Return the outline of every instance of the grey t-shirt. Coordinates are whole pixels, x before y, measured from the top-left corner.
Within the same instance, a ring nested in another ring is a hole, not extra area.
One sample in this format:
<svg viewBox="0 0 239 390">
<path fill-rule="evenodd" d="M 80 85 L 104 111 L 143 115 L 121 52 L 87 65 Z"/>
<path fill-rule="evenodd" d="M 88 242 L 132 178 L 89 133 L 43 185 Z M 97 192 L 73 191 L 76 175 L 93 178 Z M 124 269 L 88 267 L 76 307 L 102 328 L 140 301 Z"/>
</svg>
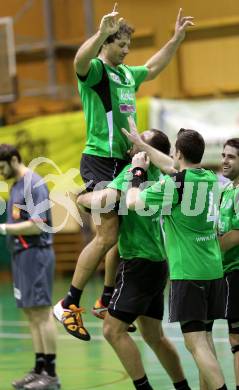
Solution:
<svg viewBox="0 0 239 390">
<path fill-rule="evenodd" d="M 7 223 L 16 223 L 29 220 L 36 221 L 42 221 L 50 227 L 52 226 L 52 222 L 49 197 L 49 193 L 46 184 L 42 182 L 38 183 L 43 180 L 39 175 L 29 170 L 20 180 L 14 183 L 11 189 L 9 200 L 7 206 Z M 52 245 L 52 234 L 44 231 L 39 235 L 28 235 L 10 236 L 8 241 L 10 248 L 13 252 L 26 249 L 30 247 L 44 247 Z M 39 210 L 40 203 L 43 207 L 43 211 Z"/>
</svg>

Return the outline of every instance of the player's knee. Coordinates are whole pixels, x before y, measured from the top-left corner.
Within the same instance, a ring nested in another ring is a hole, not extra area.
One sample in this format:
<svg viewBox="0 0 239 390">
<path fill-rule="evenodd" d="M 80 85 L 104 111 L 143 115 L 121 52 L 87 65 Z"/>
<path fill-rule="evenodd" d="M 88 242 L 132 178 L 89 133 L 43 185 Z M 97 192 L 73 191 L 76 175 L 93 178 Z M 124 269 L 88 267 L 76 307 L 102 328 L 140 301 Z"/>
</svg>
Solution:
<svg viewBox="0 0 239 390">
<path fill-rule="evenodd" d="M 35 311 L 33 310 L 32 310 L 29 317 L 30 318 L 30 322 L 33 324 L 38 326 L 41 322 L 42 322 L 41 317 L 36 309 Z"/>
<path fill-rule="evenodd" d="M 50 307 L 39 307 L 35 309 L 32 309 L 31 314 L 32 312 L 31 318 L 33 323 L 35 323 L 38 325 L 48 322 L 50 319 L 50 318 L 52 315 Z"/>
<path fill-rule="evenodd" d="M 117 338 L 117 333 L 113 326 L 109 323 L 106 320 L 104 323 L 103 329 L 103 333 L 104 337 L 109 343 L 113 343 Z"/>
<path fill-rule="evenodd" d="M 194 354 L 196 349 L 196 346 L 194 342 L 192 342 L 192 340 L 187 338 L 186 336 L 184 339 L 184 343 L 187 350 L 192 354 Z"/>
<path fill-rule="evenodd" d="M 197 349 L 200 348 L 200 344 L 198 342 L 197 337 L 195 337 L 196 333 L 199 332 L 206 331 L 205 323 L 202 321 L 189 321 L 179 324 L 181 325 L 181 329 L 184 336 L 184 340 L 185 346 L 189 352 L 193 354 L 196 353 Z M 191 333 L 195 334 L 194 335 L 194 336 L 188 334 Z M 206 337 L 206 332 L 205 334 L 205 339 Z"/>
</svg>

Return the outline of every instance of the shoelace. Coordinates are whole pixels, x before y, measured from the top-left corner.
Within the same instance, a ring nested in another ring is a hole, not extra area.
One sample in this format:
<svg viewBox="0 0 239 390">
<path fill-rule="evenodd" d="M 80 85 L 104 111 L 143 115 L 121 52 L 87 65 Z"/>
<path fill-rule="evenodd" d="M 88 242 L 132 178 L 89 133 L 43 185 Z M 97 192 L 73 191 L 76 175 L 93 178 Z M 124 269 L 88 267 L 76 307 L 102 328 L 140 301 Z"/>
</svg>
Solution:
<svg viewBox="0 0 239 390">
<path fill-rule="evenodd" d="M 76 319 L 77 323 L 79 327 L 83 327 L 83 323 L 82 321 L 81 314 L 85 312 L 85 309 L 81 307 L 77 308 L 79 307 L 75 307 L 73 310 L 71 309 Z"/>
</svg>

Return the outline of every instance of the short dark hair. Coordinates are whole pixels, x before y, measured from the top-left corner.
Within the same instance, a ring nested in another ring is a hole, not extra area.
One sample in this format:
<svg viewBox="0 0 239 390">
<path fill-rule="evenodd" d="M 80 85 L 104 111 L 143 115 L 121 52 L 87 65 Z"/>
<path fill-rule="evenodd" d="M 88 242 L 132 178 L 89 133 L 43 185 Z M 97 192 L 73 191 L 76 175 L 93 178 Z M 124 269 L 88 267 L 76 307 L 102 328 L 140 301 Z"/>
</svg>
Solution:
<svg viewBox="0 0 239 390">
<path fill-rule="evenodd" d="M 126 23 L 127 22 L 123 22 L 122 24 L 121 22 L 119 28 L 117 32 L 107 37 L 107 38 L 104 42 L 104 44 L 108 44 L 114 42 L 116 39 L 120 39 L 123 35 L 127 35 L 130 39 L 131 37 L 131 36 L 134 32 L 134 28 Z"/>
<path fill-rule="evenodd" d="M 15 146 L 8 144 L 0 144 L 0 161 L 7 161 L 9 164 L 13 156 L 16 156 L 18 160 L 19 163 L 23 162 L 20 154 L 16 148 Z"/>
<path fill-rule="evenodd" d="M 227 145 L 233 147 L 237 149 L 237 153 L 239 156 L 239 138 L 230 138 L 232 139 L 228 139 L 224 144 L 223 146 L 225 149 L 225 145 L 226 147 Z"/>
<path fill-rule="evenodd" d="M 167 135 L 163 132 L 161 130 L 155 129 L 150 129 L 150 132 L 154 133 L 153 134 L 151 140 L 147 143 L 156 149 L 167 155 L 169 155 L 171 147 L 171 145 Z"/>
<path fill-rule="evenodd" d="M 201 162 L 204 153 L 205 147 L 205 142 L 201 134 L 198 132 L 194 130 L 181 128 L 178 133 L 177 138 L 175 145 L 176 151 L 180 151 L 183 155 L 186 161 L 191 162 L 189 163 L 197 164 Z"/>
</svg>

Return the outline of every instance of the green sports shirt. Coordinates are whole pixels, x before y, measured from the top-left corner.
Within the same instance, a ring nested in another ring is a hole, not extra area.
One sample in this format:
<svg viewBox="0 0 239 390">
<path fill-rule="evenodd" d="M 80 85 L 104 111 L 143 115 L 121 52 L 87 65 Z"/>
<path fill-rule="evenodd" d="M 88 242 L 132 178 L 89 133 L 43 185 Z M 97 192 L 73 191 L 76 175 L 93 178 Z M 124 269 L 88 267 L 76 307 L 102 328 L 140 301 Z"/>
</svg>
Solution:
<svg viewBox="0 0 239 390">
<path fill-rule="evenodd" d="M 219 221 L 219 225 L 218 227 L 220 236 L 228 232 L 232 230 L 239 230 L 239 186 L 234 187 L 233 183 L 229 183 L 222 192 L 220 210 Z M 239 245 L 238 245 L 223 253 L 223 267 L 225 273 L 232 271 L 239 268 Z"/>
<path fill-rule="evenodd" d="M 121 133 L 121 128 L 129 129 L 127 118 L 130 114 L 136 121 L 136 101 L 135 94 L 141 84 L 145 79 L 148 73 L 147 67 L 143 66 L 138 66 L 134 67 L 121 64 L 116 67 L 112 67 L 102 62 L 98 57 L 91 61 L 90 69 L 86 77 L 78 77 L 78 88 L 81 98 L 87 126 L 87 135 L 86 146 L 83 153 L 104 157 L 110 157 L 122 159 L 128 159 L 127 152 L 131 145 L 127 138 Z"/>
<path fill-rule="evenodd" d="M 149 207 L 153 207 L 160 210 L 164 220 L 165 242 L 166 251 L 169 262 L 170 274 L 170 280 L 211 280 L 221 278 L 223 275 L 221 254 L 217 237 L 216 224 L 218 215 L 219 193 L 219 187 L 216 175 L 211 171 L 207 170 L 201 169 L 187 169 L 171 176 L 166 176 L 152 186 L 140 193 L 140 197 Z"/>
<path fill-rule="evenodd" d="M 140 258 L 155 261 L 162 261 L 166 259 L 166 255 L 164 246 L 162 230 L 160 224 L 160 212 L 156 213 L 151 216 L 145 216 L 139 215 L 134 211 L 126 209 L 124 192 L 126 192 L 132 175 L 131 170 L 131 166 L 130 164 L 122 170 L 122 172 L 107 186 L 118 190 L 122 193 L 120 204 L 119 214 L 121 214 L 120 219 L 119 236 L 118 245 L 120 256 L 124 259 L 129 260 L 135 258 Z M 159 179 L 160 170 L 152 165 L 151 164 L 148 171 L 148 180 L 151 184 Z"/>
</svg>

